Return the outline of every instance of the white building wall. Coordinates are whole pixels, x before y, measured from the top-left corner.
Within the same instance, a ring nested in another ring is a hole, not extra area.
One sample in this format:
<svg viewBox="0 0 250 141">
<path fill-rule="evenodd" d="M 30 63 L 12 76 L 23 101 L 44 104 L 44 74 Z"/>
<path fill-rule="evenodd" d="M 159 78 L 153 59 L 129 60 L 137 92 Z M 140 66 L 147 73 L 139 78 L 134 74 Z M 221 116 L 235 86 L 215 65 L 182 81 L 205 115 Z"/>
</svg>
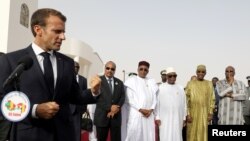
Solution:
<svg viewBox="0 0 250 141">
<path fill-rule="evenodd" d="M 30 29 L 30 19 L 31 15 L 38 7 L 38 0 L 10 0 L 2 0 L 0 3 L 0 10 L 1 8 L 0 16 L 1 20 L 0 25 L 0 51 L 3 52 L 9 52 L 17 50 L 23 48 L 27 46 L 32 42 L 33 36 Z M 28 7 L 29 11 L 29 27 L 27 28 L 24 26 L 20 24 L 20 20 L 21 6 L 24 2 Z"/>
<path fill-rule="evenodd" d="M 104 73 L 104 63 L 101 59 L 97 52 L 94 52 L 94 55 L 92 57 L 93 62 L 92 60 L 93 64 L 92 62 L 91 66 L 89 71 L 91 72 L 88 74 L 93 75 L 103 75 Z"/>
<path fill-rule="evenodd" d="M 60 52 L 69 56 L 72 58 L 75 58 L 76 61 L 79 62 L 80 66 L 79 74 L 85 76 L 89 81 L 92 76 L 93 76 L 100 73 L 103 69 L 103 62 L 99 56 L 98 53 L 94 52 L 92 48 L 87 44 L 79 40 L 71 38 L 67 38 L 63 43 L 61 47 Z"/>
<path fill-rule="evenodd" d="M 1 8 L 0 17 L 1 20 L 0 25 L 0 52 L 7 52 L 7 46 L 8 36 L 9 20 L 10 3 L 12 1 L 8 0 L 3 0 L 1 1 L 0 2 L 0 10 Z"/>
<path fill-rule="evenodd" d="M 1 8 L 0 16 L 1 20 L 0 25 L 0 52 L 6 53 L 18 50 L 26 47 L 32 42 L 34 38 L 32 34 L 30 26 L 30 22 L 31 16 L 34 11 L 38 9 L 38 0 L 0 0 L 0 10 Z M 60 52 L 61 52 L 73 58 L 77 57 L 81 67 L 79 73 L 84 76 L 89 80 L 93 75 L 98 74 L 103 70 L 103 63 L 101 59 L 98 54 L 94 52 L 90 46 L 83 42 L 79 40 L 75 39 L 71 39 L 67 37 L 68 39 L 63 42 Z M 20 24 L 20 20 L 21 6 L 24 2 L 28 7 L 29 11 L 28 24 L 28 28 Z"/>
</svg>

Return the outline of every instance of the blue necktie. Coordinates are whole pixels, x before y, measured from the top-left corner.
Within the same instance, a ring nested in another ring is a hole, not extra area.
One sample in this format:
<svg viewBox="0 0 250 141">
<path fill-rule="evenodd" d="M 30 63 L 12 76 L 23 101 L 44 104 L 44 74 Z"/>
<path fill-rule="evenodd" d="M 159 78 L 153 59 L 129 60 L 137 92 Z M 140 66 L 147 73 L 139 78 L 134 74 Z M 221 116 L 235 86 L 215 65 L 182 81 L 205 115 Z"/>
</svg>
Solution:
<svg viewBox="0 0 250 141">
<path fill-rule="evenodd" d="M 53 97 L 54 91 L 54 76 L 53 71 L 52 64 L 50 60 L 50 54 L 46 52 L 44 52 L 40 54 L 44 57 L 43 63 L 44 69 L 44 77 L 50 92 Z"/>
</svg>

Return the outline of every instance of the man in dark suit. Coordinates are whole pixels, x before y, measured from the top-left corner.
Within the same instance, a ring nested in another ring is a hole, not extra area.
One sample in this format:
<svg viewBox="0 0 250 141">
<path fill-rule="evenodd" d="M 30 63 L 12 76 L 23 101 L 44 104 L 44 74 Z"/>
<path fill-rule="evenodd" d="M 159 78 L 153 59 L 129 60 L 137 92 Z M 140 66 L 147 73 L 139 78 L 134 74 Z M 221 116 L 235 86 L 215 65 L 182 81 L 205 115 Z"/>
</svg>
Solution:
<svg viewBox="0 0 250 141">
<path fill-rule="evenodd" d="M 18 61 L 24 56 L 28 56 L 32 58 L 33 64 L 30 69 L 23 72 L 19 79 L 19 90 L 26 94 L 30 101 L 31 105 L 30 111 L 27 117 L 13 126 L 11 133 L 11 141 L 76 141 L 73 121 L 69 105 L 70 103 L 77 104 L 87 104 L 96 102 L 96 99 L 99 92 L 101 81 L 98 76 L 93 77 L 90 84 L 91 88 L 81 92 L 75 76 L 74 65 L 74 60 L 58 52 L 63 40 L 65 40 L 65 26 L 66 18 L 63 14 L 56 10 L 47 8 L 39 9 L 32 14 L 31 21 L 31 29 L 34 36 L 34 40 L 33 43 L 24 49 L 9 53 L 0 57 L 0 96 L 17 89 L 12 84 L 8 85 L 4 88 L 2 87 L 4 82 L 17 65 Z M 48 56 L 43 55 L 41 54 L 47 54 Z"/>
<path fill-rule="evenodd" d="M 114 62 L 110 61 L 105 64 L 105 66 L 104 75 L 100 77 L 102 82 L 101 85 L 101 94 L 97 102 L 94 119 L 94 124 L 96 125 L 97 133 L 97 137 L 98 141 L 106 141 L 110 129 L 111 137 L 111 141 L 120 141 L 121 139 L 121 108 L 124 102 L 125 98 L 124 85 L 122 81 L 115 77 L 114 77 L 116 66 Z"/>
<path fill-rule="evenodd" d="M 75 132 L 77 140 L 77 141 L 81 141 L 81 121 L 82 115 L 87 109 L 87 105 L 78 105 L 70 104 L 70 106 L 72 114 L 75 127 Z M 83 91 L 87 89 L 87 79 L 84 77 L 78 74 L 80 67 L 79 63 L 78 62 L 74 62 L 76 77 L 76 79 L 79 85 L 81 91 Z"/>
</svg>

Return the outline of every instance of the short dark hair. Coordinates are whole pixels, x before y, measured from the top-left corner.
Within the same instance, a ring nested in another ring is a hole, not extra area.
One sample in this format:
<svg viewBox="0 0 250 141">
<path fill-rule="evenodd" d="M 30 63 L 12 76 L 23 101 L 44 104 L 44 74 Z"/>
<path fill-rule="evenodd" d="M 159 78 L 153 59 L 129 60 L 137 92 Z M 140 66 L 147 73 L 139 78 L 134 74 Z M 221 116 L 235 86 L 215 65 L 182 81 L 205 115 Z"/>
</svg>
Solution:
<svg viewBox="0 0 250 141">
<path fill-rule="evenodd" d="M 217 77 L 213 77 L 212 80 L 214 79 L 219 80 L 219 78 Z"/>
<path fill-rule="evenodd" d="M 247 76 L 246 78 L 248 81 L 249 83 L 250 81 L 250 76 Z"/>
<path fill-rule="evenodd" d="M 45 27 L 46 25 L 46 20 L 49 16 L 53 15 L 51 16 L 56 16 L 60 18 L 62 21 L 66 22 L 67 18 L 60 12 L 54 9 L 48 8 L 41 8 L 43 9 L 39 9 L 32 14 L 31 19 L 31 30 L 33 35 L 36 36 L 36 34 L 33 27 L 36 25 L 39 25 Z"/>
</svg>

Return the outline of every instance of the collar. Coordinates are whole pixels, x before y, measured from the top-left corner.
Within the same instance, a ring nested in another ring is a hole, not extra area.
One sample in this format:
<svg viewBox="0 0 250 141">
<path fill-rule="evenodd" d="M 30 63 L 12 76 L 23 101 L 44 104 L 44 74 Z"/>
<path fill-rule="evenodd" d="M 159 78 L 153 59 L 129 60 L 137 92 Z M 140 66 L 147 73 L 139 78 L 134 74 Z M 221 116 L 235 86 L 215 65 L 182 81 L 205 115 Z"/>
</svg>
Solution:
<svg viewBox="0 0 250 141">
<path fill-rule="evenodd" d="M 45 52 L 43 49 L 33 42 L 32 45 L 32 49 L 33 49 L 36 56 L 39 55 L 41 54 L 39 53 Z M 53 50 L 47 52 L 50 53 L 51 57 L 52 56 L 54 55 Z"/>
<path fill-rule="evenodd" d="M 106 80 L 109 81 L 107 80 L 111 79 L 111 81 L 115 81 L 114 80 L 113 76 L 112 78 L 109 78 L 105 76 Z"/>
</svg>

